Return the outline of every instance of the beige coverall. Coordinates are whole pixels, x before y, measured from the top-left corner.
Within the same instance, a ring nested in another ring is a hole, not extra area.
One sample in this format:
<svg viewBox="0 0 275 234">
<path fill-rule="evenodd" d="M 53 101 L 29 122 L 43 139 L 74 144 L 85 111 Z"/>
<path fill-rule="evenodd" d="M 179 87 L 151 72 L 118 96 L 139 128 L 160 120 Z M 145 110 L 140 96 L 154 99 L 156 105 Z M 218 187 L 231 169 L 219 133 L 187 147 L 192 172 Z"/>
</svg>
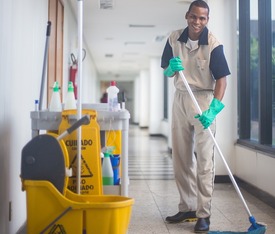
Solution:
<svg viewBox="0 0 275 234">
<path fill-rule="evenodd" d="M 211 216 L 211 202 L 214 185 L 214 144 L 208 132 L 203 127 L 199 120 L 194 118 L 197 113 L 196 109 L 178 73 L 176 73 L 174 80 L 174 84 L 176 88 L 172 112 L 172 155 L 176 182 L 180 195 L 179 211 L 185 212 L 188 211 L 196 211 L 197 218 L 205 218 Z M 162 67 L 165 68 L 169 63 L 169 56 L 180 57 L 185 69 L 183 72 L 199 104 L 202 111 L 207 110 L 213 98 L 213 91 L 215 87 L 215 80 L 212 72 L 216 72 L 217 78 L 230 74 L 226 61 L 224 57 L 221 45 L 207 28 L 202 37 L 196 45 L 191 41 L 186 39 L 187 34 L 180 30 L 172 32 L 168 40 L 162 59 Z M 211 126 L 212 133 L 215 133 L 215 120 Z M 219 52 L 212 58 L 210 54 L 216 48 L 214 53 Z M 210 65 L 210 58 L 216 62 Z M 213 71 L 209 70 L 212 65 Z"/>
</svg>

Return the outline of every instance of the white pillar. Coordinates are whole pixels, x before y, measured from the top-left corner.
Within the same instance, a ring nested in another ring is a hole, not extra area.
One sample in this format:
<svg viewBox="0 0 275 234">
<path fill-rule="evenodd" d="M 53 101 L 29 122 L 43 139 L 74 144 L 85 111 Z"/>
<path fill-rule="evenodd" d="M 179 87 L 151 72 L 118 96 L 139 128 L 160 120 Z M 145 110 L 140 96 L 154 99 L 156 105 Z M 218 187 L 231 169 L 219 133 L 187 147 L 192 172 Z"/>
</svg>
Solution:
<svg viewBox="0 0 275 234">
<path fill-rule="evenodd" d="M 161 134 L 161 120 L 163 119 L 163 115 L 164 111 L 163 112 L 164 104 L 164 85 L 163 70 L 160 66 L 160 58 L 151 58 L 150 61 L 150 88 L 149 97 L 150 105 L 149 134 L 153 135 L 157 134 Z"/>
<path fill-rule="evenodd" d="M 132 118 L 132 122 L 137 124 L 138 122 L 139 124 L 139 113 L 140 97 L 140 76 L 137 76 L 134 81 L 134 108 L 133 113 L 134 111 Z"/>
<path fill-rule="evenodd" d="M 150 86 L 149 77 L 149 71 L 147 70 L 142 70 L 140 73 L 140 82 L 139 95 L 140 99 L 139 108 L 139 126 L 142 127 L 148 127 L 149 125 L 149 112 L 150 108 L 149 103 L 149 84 Z"/>
<path fill-rule="evenodd" d="M 168 86 L 169 86 L 168 89 L 168 123 L 169 127 L 168 140 L 168 148 L 172 149 L 172 131 L 171 127 L 172 123 L 172 108 L 174 97 L 175 90 L 174 83 L 174 78 L 170 78 L 167 77 L 168 80 L 169 78 Z"/>
</svg>

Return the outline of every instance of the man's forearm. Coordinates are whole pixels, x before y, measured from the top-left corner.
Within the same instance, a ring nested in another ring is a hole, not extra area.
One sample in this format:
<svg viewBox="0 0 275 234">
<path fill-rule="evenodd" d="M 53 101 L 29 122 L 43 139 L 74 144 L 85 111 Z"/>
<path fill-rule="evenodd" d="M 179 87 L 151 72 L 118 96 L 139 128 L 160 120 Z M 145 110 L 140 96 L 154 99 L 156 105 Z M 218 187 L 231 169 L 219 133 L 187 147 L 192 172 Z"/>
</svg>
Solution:
<svg viewBox="0 0 275 234">
<path fill-rule="evenodd" d="M 214 90 L 214 98 L 215 98 L 221 101 L 223 99 L 225 92 L 227 84 L 226 77 L 223 77 L 221 78 L 216 81 L 215 89 Z"/>
</svg>

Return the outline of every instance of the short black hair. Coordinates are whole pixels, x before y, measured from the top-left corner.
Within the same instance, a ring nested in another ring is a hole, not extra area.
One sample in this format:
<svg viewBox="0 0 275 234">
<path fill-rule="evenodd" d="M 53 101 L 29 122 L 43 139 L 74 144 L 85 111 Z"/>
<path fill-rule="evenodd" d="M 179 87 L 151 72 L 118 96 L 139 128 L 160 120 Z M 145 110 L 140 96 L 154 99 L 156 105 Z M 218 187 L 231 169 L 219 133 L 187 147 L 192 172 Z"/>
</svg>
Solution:
<svg viewBox="0 0 275 234">
<path fill-rule="evenodd" d="M 208 10 L 208 16 L 210 11 L 208 4 L 204 1 L 202 0 L 196 0 L 192 2 L 189 7 L 188 12 L 190 12 L 191 8 L 194 6 L 198 7 L 205 8 Z"/>
</svg>

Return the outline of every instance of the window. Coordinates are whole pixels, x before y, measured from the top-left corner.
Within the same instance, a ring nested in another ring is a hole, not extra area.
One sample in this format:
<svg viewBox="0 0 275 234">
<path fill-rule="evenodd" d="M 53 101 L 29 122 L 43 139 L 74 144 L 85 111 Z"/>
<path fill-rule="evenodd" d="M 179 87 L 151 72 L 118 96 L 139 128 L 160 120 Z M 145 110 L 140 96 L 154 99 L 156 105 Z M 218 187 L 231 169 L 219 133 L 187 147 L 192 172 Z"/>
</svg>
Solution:
<svg viewBox="0 0 275 234">
<path fill-rule="evenodd" d="M 267 152 L 275 153 L 275 58 L 274 39 L 275 19 L 274 9 L 275 5 L 275 0 L 239 0 L 239 65 L 238 67 L 239 81 L 239 138 L 238 143 L 246 145 L 253 148 Z"/>
<path fill-rule="evenodd" d="M 272 0 L 272 8 L 271 6 L 272 12 L 272 144 L 275 145 L 275 0 Z"/>
<path fill-rule="evenodd" d="M 258 91 L 259 85 L 259 50 L 258 43 L 259 45 L 258 26 L 258 12 L 257 1 L 259 0 L 253 0 L 251 1 L 250 2 L 250 80 L 251 78 L 250 85 L 250 93 L 251 111 L 250 109 L 251 115 L 251 121 L 250 119 L 251 125 L 250 133 L 252 141 L 253 140 L 258 141 L 259 137 L 259 102 L 259 89 Z"/>
</svg>

